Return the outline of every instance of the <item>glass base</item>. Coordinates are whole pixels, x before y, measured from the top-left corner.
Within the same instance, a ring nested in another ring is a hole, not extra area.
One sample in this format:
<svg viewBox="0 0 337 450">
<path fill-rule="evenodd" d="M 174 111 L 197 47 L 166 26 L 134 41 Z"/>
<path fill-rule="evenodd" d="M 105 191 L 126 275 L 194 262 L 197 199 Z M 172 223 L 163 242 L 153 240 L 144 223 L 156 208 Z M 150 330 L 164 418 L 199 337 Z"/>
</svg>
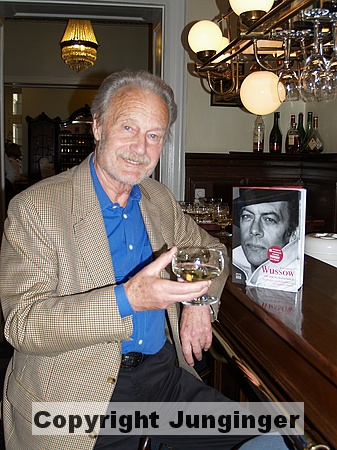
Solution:
<svg viewBox="0 0 337 450">
<path fill-rule="evenodd" d="M 215 236 L 220 237 L 231 237 L 232 235 L 232 233 L 225 231 L 221 231 L 217 233 L 215 233 Z"/>
<path fill-rule="evenodd" d="M 190 302 L 182 302 L 182 304 L 189 306 L 199 306 L 210 305 L 218 302 L 218 298 L 216 297 L 205 295 L 205 296 L 198 298 L 194 299 Z"/>
</svg>

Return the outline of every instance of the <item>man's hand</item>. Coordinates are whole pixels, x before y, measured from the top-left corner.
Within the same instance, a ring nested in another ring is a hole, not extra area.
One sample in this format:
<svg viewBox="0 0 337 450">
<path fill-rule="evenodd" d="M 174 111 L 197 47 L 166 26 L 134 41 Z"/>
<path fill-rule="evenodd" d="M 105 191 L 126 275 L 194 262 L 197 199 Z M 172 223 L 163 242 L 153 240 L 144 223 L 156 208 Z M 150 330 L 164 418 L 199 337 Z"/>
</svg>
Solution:
<svg viewBox="0 0 337 450">
<path fill-rule="evenodd" d="M 202 359 L 202 352 L 203 350 L 207 351 L 210 347 L 212 342 L 212 330 L 209 307 L 207 305 L 203 306 L 189 306 L 185 305 L 183 309 L 181 318 L 180 333 L 183 353 L 188 364 L 192 366 L 194 365 L 193 353 L 199 361 Z M 179 283 L 182 284 L 189 284 L 187 283 Z"/>
<path fill-rule="evenodd" d="M 126 294 L 131 305 L 135 311 L 158 310 L 166 309 L 176 302 L 191 301 L 195 298 L 203 295 L 207 292 L 211 282 L 209 281 L 202 281 L 190 283 L 182 283 L 161 278 L 161 271 L 165 269 L 171 263 L 173 255 L 177 250 L 177 247 L 173 247 L 171 250 L 161 255 L 154 261 L 139 272 L 124 284 Z"/>
</svg>

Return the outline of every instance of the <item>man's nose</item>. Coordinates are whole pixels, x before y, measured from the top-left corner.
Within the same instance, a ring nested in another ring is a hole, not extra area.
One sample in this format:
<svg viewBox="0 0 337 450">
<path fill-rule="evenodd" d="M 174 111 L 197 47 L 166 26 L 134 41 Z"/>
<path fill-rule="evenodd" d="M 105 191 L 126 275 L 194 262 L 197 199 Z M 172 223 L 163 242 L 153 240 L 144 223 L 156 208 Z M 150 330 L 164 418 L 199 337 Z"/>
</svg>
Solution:
<svg viewBox="0 0 337 450">
<path fill-rule="evenodd" d="M 260 221 L 255 219 L 252 224 L 250 230 L 250 234 L 254 236 L 259 236 L 263 235 L 263 230 L 261 226 Z"/>
<path fill-rule="evenodd" d="M 146 154 L 146 136 L 141 134 L 138 134 L 131 146 L 131 148 L 135 153 L 139 155 L 143 155 Z"/>
</svg>

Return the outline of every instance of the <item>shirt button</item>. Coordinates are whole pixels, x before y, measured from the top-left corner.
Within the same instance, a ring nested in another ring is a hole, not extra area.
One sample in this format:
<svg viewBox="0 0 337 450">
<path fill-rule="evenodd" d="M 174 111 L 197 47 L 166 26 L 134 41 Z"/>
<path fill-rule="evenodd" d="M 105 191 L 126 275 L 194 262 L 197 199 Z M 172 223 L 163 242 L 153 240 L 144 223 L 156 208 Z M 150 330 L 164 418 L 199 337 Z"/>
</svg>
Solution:
<svg viewBox="0 0 337 450">
<path fill-rule="evenodd" d="M 125 212 L 123 215 L 124 220 L 125 219 L 129 218 L 128 217 L 128 216 Z"/>
<path fill-rule="evenodd" d="M 142 339 L 138 341 L 138 344 L 141 345 L 143 344 L 143 340 Z"/>
<path fill-rule="evenodd" d="M 129 247 L 130 250 L 134 250 L 132 249 L 134 248 L 132 244 L 130 244 Z"/>
<path fill-rule="evenodd" d="M 110 375 L 107 379 L 107 382 L 110 384 L 115 384 L 116 382 L 116 378 L 115 378 L 111 376 Z"/>
</svg>

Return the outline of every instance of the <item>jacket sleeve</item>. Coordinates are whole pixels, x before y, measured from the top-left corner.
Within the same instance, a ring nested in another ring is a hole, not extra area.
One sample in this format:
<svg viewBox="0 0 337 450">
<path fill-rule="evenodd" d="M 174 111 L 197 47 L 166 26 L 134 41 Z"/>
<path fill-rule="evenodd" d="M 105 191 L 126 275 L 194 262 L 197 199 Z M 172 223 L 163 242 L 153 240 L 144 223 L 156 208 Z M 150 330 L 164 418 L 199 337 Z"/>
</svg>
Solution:
<svg viewBox="0 0 337 450">
<path fill-rule="evenodd" d="M 101 287 L 92 285 L 92 289 L 80 289 L 76 282 L 80 278 L 77 267 L 78 255 L 76 254 L 66 263 L 62 256 L 63 250 L 53 237 L 53 231 L 47 228 L 46 220 L 28 195 L 19 195 L 13 200 L 9 209 L 2 241 L 0 275 L 0 293 L 5 322 L 5 336 L 14 348 L 27 354 L 53 355 L 105 342 L 128 339 L 132 332 L 132 322 L 131 315 L 121 319 L 114 294 L 114 286 L 112 282 Z M 64 292 L 60 293 L 59 282 L 61 272 L 67 272 L 62 276 L 69 279 L 68 295 Z M 68 254 L 76 247 L 69 243 Z M 57 229 L 54 233 L 60 235 Z"/>
</svg>

